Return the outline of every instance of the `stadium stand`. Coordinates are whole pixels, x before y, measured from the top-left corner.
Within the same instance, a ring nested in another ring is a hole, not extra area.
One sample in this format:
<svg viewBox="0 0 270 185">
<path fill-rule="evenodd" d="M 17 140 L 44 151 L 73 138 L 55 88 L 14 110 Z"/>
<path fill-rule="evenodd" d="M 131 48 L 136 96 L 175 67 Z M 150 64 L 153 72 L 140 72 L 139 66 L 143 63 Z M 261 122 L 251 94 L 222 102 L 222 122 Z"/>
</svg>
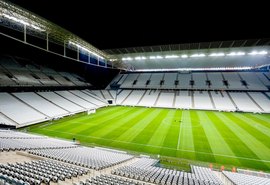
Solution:
<svg viewBox="0 0 270 185">
<path fill-rule="evenodd" d="M 128 166 L 121 167 L 117 169 L 112 171 L 113 174 L 122 176 L 143 181 L 151 183 L 160 184 L 164 185 L 167 184 L 174 184 L 172 185 L 181 184 L 218 184 L 224 184 L 220 180 L 210 169 L 201 167 L 192 166 L 192 173 L 190 173 L 179 171 L 162 168 L 154 166 L 158 161 L 153 159 L 145 158 L 140 158 L 139 160 L 133 163 Z"/>
<path fill-rule="evenodd" d="M 266 184 L 264 185 L 270 184 L 270 179 L 268 178 L 252 176 L 253 175 L 249 175 L 238 173 L 234 173 L 226 171 L 223 172 L 223 173 L 233 184 L 240 185 L 259 185 Z"/>
<path fill-rule="evenodd" d="M 56 148 L 65 148 L 76 147 L 73 142 L 50 138 L 23 133 L 14 131 L 4 130 L 0 130 L 0 135 L 1 133 L 0 140 L 0 151 L 5 151 L 24 150 L 35 149 Z"/>
<path fill-rule="evenodd" d="M 146 90 L 145 94 L 144 95 L 139 102 L 138 105 L 141 106 L 151 107 L 154 106 L 155 103 L 158 97 L 159 93 L 159 91 L 157 90 Z"/>
<path fill-rule="evenodd" d="M 32 107 L 42 113 L 49 117 L 57 117 L 64 116 L 69 114 L 68 112 L 58 107 L 52 103 L 37 95 L 36 93 L 32 92 L 23 92 L 21 93 L 12 93 L 12 94 Z"/>
<path fill-rule="evenodd" d="M 1 112 L 11 119 L 14 122 L 20 125 L 26 125 L 43 121 L 48 120 L 48 117 L 25 104 L 13 96 L 7 93 L 0 93 L 0 108 Z M 23 112 L 23 114 L 20 113 Z"/>
<path fill-rule="evenodd" d="M 191 96 L 192 96 L 190 91 L 176 91 L 175 107 L 178 108 L 186 109 L 190 109 L 194 108 L 192 103 L 192 99 Z"/>
<path fill-rule="evenodd" d="M 0 111 L 1 109 L 0 118 L 0 123 L 3 125 L 8 125 L 17 127 L 20 127 L 44 121 L 59 118 L 80 112 L 87 111 L 90 109 L 96 109 L 108 105 L 105 100 L 96 99 L 94 94 L 91 96 L 83 92 L 86 91 L 73 90 L 75 91 L 65 91 L 43 92 L 30 92 L 8 93 L 0 93 Z M 19 114 L 22 110 L 25 114 Z"/>
<path fill-rule="evenodd" d="M 183 89 L 206 90 L 239 90 L 254 91 L 252 90 L 261 91 L 268 91 L 269 81 L 266 76 L 264 72 L 244 72 L 238 71 L 240 72 L 190 72 L 182 73 L 184 72 L 174 73 L 169 72 L 157 73 L 131 73 L 120 74 L 110 83 L 113 84 L 118 79 L 121 78 L 123 80 L 117 82 L 121 89 Z M 124 75 L 128 76 L 125 79 L 120 77 L 124 76 Z"/>
<path fill-rule="evenodd" d="M 58 72 L 50 68 L 42 66 L 38 66 L 31 61 L 26 61 L 23 65 L 18 62 L 20 60 L 13 57 L 5 56 L 0 56 L 0 86 L 4 87 L 7 86 L 82 86 L 89 87 L 93 86 L 84 79 L 78 75 L 66 72 Z"/>
<path fill-rule="evenodd" d="M 210 91 L 211 96 L 215 105 L 215 108 L 218 110 L 231 111 L 235 111 L 236 109 L 236 108 L 228 95 L 227 92 L 221 91 Z"/>
<path fill-rule="evenodd" d="M 117 152 L 107 151 L 96 148 L 79 147 L 77 148 L 70 148 L 58 150 L 59 149 L 49 149 L 33 150 L 29 152 L 32 154 L 38 155 L 40 156 L 58 160 L 77 165 L 90 168 L 93 169 L 100 170 L 120 163 L 133 158 L 133 156 L 123 153 Z"/>
<path fill-rule="evenodd" d="M 260 72 L 243 71 L 229 72 L 224 71 L 220 72 L 193 72 L 180 72 L 130 72 L 117 75 L 115 78 L 107 88 L 108 90 L 112 91 L 111 84 L 117 83 L 119 87 L 116 98 L 116 104 L 121 105 L 155 107 L 209 110 L 228 111 L 258 112 L 265 113 L 269 113 L 269 101 L 268 94 L 270 81 L 268 77 L 268 73 L 264 71 Z M 140 89 L 145 89 L 145 91 L 141 91 Z"/>
<path fill-rule="evenodd" d="M 102 184 L 120 184 L 137 185 L 148 185 L 144 183 L 143 183 L 128 179 L 122 178 L 116 176 L 108 175 L 99 175 L 101 176 L 92 177 L 91 179 L 87 179 L 85 183 L 86 184 L 91 184 L 95 185 Z"/>
</svg>

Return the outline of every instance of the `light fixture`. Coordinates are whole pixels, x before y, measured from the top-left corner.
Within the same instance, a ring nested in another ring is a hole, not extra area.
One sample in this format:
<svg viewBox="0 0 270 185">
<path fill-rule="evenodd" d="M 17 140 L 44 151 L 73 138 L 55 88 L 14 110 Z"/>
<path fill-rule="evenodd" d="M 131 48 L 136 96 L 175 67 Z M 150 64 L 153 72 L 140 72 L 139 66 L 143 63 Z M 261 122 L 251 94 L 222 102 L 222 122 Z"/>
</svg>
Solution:
<svg viewBox="0 0 270 185">
<path fill-rule="evenodd" d="M 240 56 L 245 55 L 245 52 L 232 52 L 225 55 L 229 56 Z"/>
<path fill-rule="evenodd" d="M 179 58 L 179 56 L 175 55 L 166 55 L 165 58 L 168 59 Z"/>
<path fill-rule="evenodd" d="M 248 55 L 265 55 L 269 53 L 266 51 L 259 51 L 261 52 L 255 51 L 251 51 L 253 52 L 248 53 Z"/>
<path fill-rule="evenodd" d="M 125 57 L 127 58 L 122 58 L 122 61 L 129 61 L 133 59 L 130 57 Z"/>
<path fill-rule="evenodd" d="M 149 56 L 149 59 L 153 60 L 156 59 L 163 59 L 163 57 L 161 56 Z"/>
<path fill-rule="evenodd" d="M 189 57 L 205 57 L 205 54 L 194 54 Z"/>
<path fill-rule="evenodd" d="M 212 54 L 208 55 L 209 56 L 217 57 L 224 56 L 226 55 L 223 53 L 210 53 Z"/>
<path fill-rule="evenodd" d="M 103 57 L 97 54 L 82 46 L 80 46 L 80 45 L 75 43 L 71 41 L 69 41 L 69 45 L 70 44 L 77 46 L 77 47 L 86 51 L 102 59 L 105 59 Z"/>
<path fill-rule="evenodd" d="M 2 16 L 9 19 L 19 23 L 23 24 L 27 26 L 29 26 L 37 30 L 41 31 L 45 31 L 46 30 L 42 29 L 39 27 L 33 24 L 31 24 L 27 22 L 26 22 L 23 20 L 17 18 L 13 16 L 11 16 L 7 14 L 3 13 Z"/>
<path fill-rule="evenodd" d="M 145 60 L 147 58 L 143 56 L 139 56 L 134 58 L 136 59 L 134 60 Z"/>
</svg>

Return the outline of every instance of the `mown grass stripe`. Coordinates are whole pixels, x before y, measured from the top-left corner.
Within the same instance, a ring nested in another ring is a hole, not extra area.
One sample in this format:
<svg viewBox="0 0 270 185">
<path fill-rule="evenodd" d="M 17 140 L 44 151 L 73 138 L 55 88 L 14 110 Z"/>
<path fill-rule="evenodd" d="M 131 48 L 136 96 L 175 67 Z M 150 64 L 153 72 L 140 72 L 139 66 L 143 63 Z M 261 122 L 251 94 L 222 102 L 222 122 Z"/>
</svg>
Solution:
<svg viewBox="0 0 270 185">
<path fill-rule="evenodd" d="M 165 137 L 162 144 L 160 145 L 164 147 L 177 148 L 177 141 L 180 125 L 179 127 L 179 123 L 175 123 L 174 120 L 179 118 L 180 117 L 182 112 L 178 110 L 173 110 L 175 111 L 171 111 L 171 113 L 168 119 L 164 121 L 165 125 L 168 121 L 168 123 L 170 126 L 165 135 Z M 176 154 L 177 150 L 172 151 L 165 149 L 161 149 L 161 152 L 159 152 L 163 155 L 170 156 L 176 156 Z"/>
<path fill-rule="evenodd" d="M 153 135 L 153 134 L 159 126 L 162 121 L 163 120 L 165 115 L 168 113 L 168 109 L 158 109 L 158 111 L 155 118 L 148 122 L 148 124 L 145 128 L 145 129 L 140 132 L 132 141 L 133 142 L 138 143 L 147 144 Z"/>
<path fill-rule="evenodd" d="M 134 125 L 128 129 L 116 138 L 116 140 L 129 142 L 119 145 L 123 148 L 130 149 L 139 150 L 137 146 L 136 145 L 128 144 L 133 142 L 131 141 L 145 129 L 149 123 L 151 121 L 156 118 L 156 115 L 162 110 L 157 109 L 149 108 L 149 112 L 142 117 L 140 121 L 139 121 Z M 113 142 L 112 145 L 113 146 L 117 146 L 117 143 Z"/>
<path fill-rule="evenodd" d="M 230 116 L 231 119 L 235 121 L 234 122 L 240 126 L 245 130 L 251 135 L 258 140 L 267 147 L 269 148 L 269 152 L 270 150 L 270 135 L 267 134 L 270 134 L 269 130 L 266 128 L 262 128 L 263 126 L 259 124 L 258 124 L 252 120 L 248 119 L 246 119 L 240 114 L 235 114 Z"/>
<path fill-rule="evenodd" d="M 94 120 L 96 121 L 97 123 L 99 118 L 103 118 L 110 115 L 110 113 L 112 113 L 123 108 L 119 107 L 115 107 L 112 109 L 107 109 L 97 110 L 97 113 L 95 114 L 87 115 L 80 117 L 75 117 L 73 120 L 73 117 L 69 117 L 69 119 L 67 120 L 59 120 L 55 121 L 56 123 L 49 126 L 49 128 L 61 131 L 63 129 L 72 128 L 76 128 L 76 125 L 81 124 L 89 123 L 90 122 Z M 60 123 L 62 124 L 59 124 Z"/>
<path fill-rule="evenodd" d="M 231 156 L 235 155 L 227 144 L 224 139 L 216 128 L 215 125 L 209 117 L 212 116 L 208 114 L 209 112 L 202 111 L 198 111 L 197 113 L 199 117 L 199 119 L 208 141 L 212 151 L 214 154 L 218 154 L 231 155 Z M 216 157 L 215 155 L 215 158 L 216 162 L 221 163 L 228 163 L 230 160 L 232 163 L 231 159 L 220 157 Z M 239 161 L 235 160 L 234 163 L 236 163 Z"/>
<path fill-rule="evenodd" d="M 100 121 L 89 122 L 83 127 L 75 129 L 74 127 L 73 132 L 76 133 L 83 135 L 88 135 L 101 128 L 102 128 L 108 124 L 112 123 L 123 117 L 125 117 L 125 114 L 132 113 L 133 110 L 131 109 L 126 109 L 122 108 L 113 114 L 104 116 L 102 118 L 98 119 Z"/>
<path fill-rule="evenodd" d="M 153 131 L 152 136 L 148 142 L 147 144 L 151 145 L 162 146 L 163 146 L 164 141 L 166 138 L 166 137 L 171 125 L 172 125 L 175 117 L 174 117 L 176 110 L 168 109 L 168 110 L 164 116 L 161 120 L 159 120 L 160 122 L 157 128 Z M 164 155 L 162 151 L 159 149 L 155 148 L 154 151 L 152 148 L 151 151 L 153 153 L 155 153 Z M 171 146 L 167 146 L 165 147 L 169 147 Z M 170 155 L 174 156 L 173 154 Z M 147 149 L 146 152 L 148 151 Z"/>
<path fill-rule="evenodd" d="M 255 114 L 257 115 L 253 114 L 254 115 L 250 114 L 244 114 L 246 118 L 252 119 L 254 121 L 266 127 L 270 130 L 270 119 L 268 119 L 264 116 L 266 115 L 259 115 Z"/>
<path fill-rule="evenodd" d="M 262 122 L 260 122 L 253 118 L 248 117 L 245 115 L 238 115 L 238 117 L 250 126 L 257 130 L 258 131 L 264 134 L 265 136 L 270 138 L 270 128 Z"/>
<path fill-rule="evenodd" d="M 266 160 L 270 159 L 270 153 L 269 149 L 254 137 L 250 134 L 244 129 L 235 122 L 236 120 L 235 121 L 232 117 L 234 116 L 231 114 L 220 114 L 220 117 L 226 124 L 238 137 L 246 146 L 248 146 L 251 151 L 258 156 L 258 158 L 262 160 Z M 269 168 L 270 166 L 270 164 L 266 164 L 268 165 Z M 266 168 L 263 166 L 262 166 L 262 167 Z"/>
<path fill-rule="evenodd" d="M 203 127 L 203 123 L 200 122 L 197 111 L 191 111 L 192 129 L 193 136 L 194 146 L 195 151 L 202 152 L 213 153 L 213 152 L 210 145 L 204 130 Z M 215 158 L 211 155 L 207 156 L 203 155 L 201 155 L 198 153 L 196 153 L 196 159 L 204 161 L 207 161 L 216 162 Z"/>
<path fill-rule="evenodd" d="M 187 153 L 182 151 L 188 150 L 195 151 L 194 144 L 194 140 L 192 126 L 193 128 L 192 123 L 190 111 L 186 110 L 183 110 L 182 112 L 181 119 L 181 123 L 180 128 L 182 131 L 179 130 L 180 133 L 181 131 L 180 142 L 180 146 L 178 146 L 179 151 L 177 151 L 177 157 L 182 157 L 190 159 L 196 159 L 196 157 L 195 153 Z"/>
<path fill-rule="evenodd" d="M 216 128 L 222 136 L 225 141 L 231 149 L 235 155 L 236 156 L 243 157 L 241 158 L 237 158 L 238 162 L 231 163 L 234 161 L 228 161 L 227 164 L 232 164 L 240 166 L 245 165 L 248 167 L 253 167 L 251 166 L 257 165 L 264 166 L 263 162 L 253 161 L 251 162 L 244 159 L 243 158 L 250 158 L 259 159 L 259 157 L 251 150 L 250 149 L 237 135 L 232 128 L 229 127 L 224 120 L 220 118 L 220 114 L 225 114 L 223 113 L 211 112 L 207 113 L 211 116 L 208 117 L 213 121 L 211 122 L 215 122 L 215 126 Z"/>
<path fill-rule="evenodd" d="M 150 109 L 136 109 L 138 110 L 134 110 L 133 114 L 130 115 L 117 121 L 117 123 L 114 123 L 113 127 L 110 125 L 107 126 L 109 127 L 105 127 L 101 130 L 96 133 L 98 134 L 93 134 L 94 136 L 101 137 L 114 140 L 120 135 L 139 121 L 143 115 L 147 115 L 148 112 L 150 112 Z M 104 145 L 108 145 L 111 143 L 108 139 L 107 141 L 102 143 Z"/>
</svg>

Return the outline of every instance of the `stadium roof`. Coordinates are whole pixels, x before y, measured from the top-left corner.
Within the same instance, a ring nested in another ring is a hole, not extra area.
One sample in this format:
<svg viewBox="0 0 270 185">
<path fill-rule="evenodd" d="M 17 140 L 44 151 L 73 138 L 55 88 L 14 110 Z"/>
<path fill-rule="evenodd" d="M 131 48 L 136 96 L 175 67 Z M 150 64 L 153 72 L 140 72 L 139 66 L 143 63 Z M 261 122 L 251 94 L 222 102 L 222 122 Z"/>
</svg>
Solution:
<svg viewBox="0 0 270 185">
<path fill-rule="evenodd" d="M 122 48 L 110 49 L 102 50 L 105 52 L 111 55 L 127 54 L 134 53 L 155 52 L 179 51 L 184 50 L 195 50 L 206 49 L 227 48 L 250 47 L 257 46 L 266 46 L 270 45 L 270 38 L 263 38 L 265 39 L 260 39 L 240 40 L 222 41 L 208 42 L 192 43 L 178 44 L 166 45 L 152 46 L 136 47 Z"/>
<path fill-rule="evenodd" d="M 156 69 L 163 69 L 167 67 L 174 68 L 182 67 L 184 68 L 188 65 L 183 65 L 183 60 L 193 62 L 189 62 L 188 67 L 193 67 L 189 65 L 194 62 L 202 67 L 207 66 L 198 59 L 188 58 L 192 55 L 203 52 L 207 56 L 214 52 L 225 52 L 225 56 L 231 52 L 242 50 L 240 48 L 247 48 L 246 53 L 252 52 L 252 49 L 256 48 L 256 47 L 262 51 L 265 47 L 269 55 L 270 38 L 266 38 L 242 40 L 229 40 L 209 42 L 197 42 L 185 43 L 166 45 L 132 47 L 100 50 L 88 43 L 89 41 L 84 40 L 76 35 L 57 25 L 29 11 L 19 7 L 5 0 L 0 0 L 0 24 L 13 29 L 17 29 L 23 33 L 24 29 L 23 25 L 27 25 L 27 34 L 31 34 L 45 39 L 49 37 L 50 42 L 54 42 L 67 47 L 76 51 L 80 49 L 84 49 L 90 53 L 103 58 L 108 59 L 113 62 L 115 67 L 130 69 L 149 69 L 147 68 Z M 171 59 L 165 63 L 166 60 L 162 60 L 150 58 L 152 56 L 162 55 L 164 59 L 166 59 L 166 55 L 174 55 L 178 55 L 179 59 Z M 90 26 L 81 25 L 75 29 L 79 29 L 83 30 Z M 222 67 L 226 66 L 228 62 L 224 61 L 225 63 L 221 62 L 217 67 Z M 264 57 L 262 64 L 269 64 L 268 58 Z M 144 56 L 148 59 L 139 61 L 136 58 Z M 131 57 L 133 60 L 125 61 L 122 59 L 126 57 Z M 76 11 L 82 11 L 75 8 L 72 15 L 76 15 Z M 211 60 L 205 59 L 208 60 L 207 67 L 211 66 Z M 86 19 L 89 20 L 89 17 L 81 16 L 83 21 Z M 182 54 L 188 55 L 187 59 L 183 59 Z M 147 40 L 147 36 L 136 40 Z M 63 6 L 63 9 L 59 9 L 60 15 L 63 10 L 67 11 Z M 102 42 L 109 42 L 111 41 L 102 38 Z M 151 34 L 152 35 L 158 36 L 154 30 Z M 138 28 L 143 31 L 146 30 L 139 26 Z M 170 34 L 169 31 L 163 34 Z M 68 21 L 68 23 L 72 24 L 72 21 Z M 137 27 L 132 25 L 132 29 Z M 170 32 L 175 29 L 169 29 Z M 109 28 L 107 32 L 111 32 Z M 129 37 L 133 37 L 132 35 L 128 35 Z M 229 66 L 232 66 L 231 61 Z M 125 30 L 124 28 L 119 30 Z M 249 63 L 253 65 L 253 62 Z M 210 34 L 209 32 L 206 37 Z M 122 38 L 124 41 L 125 37 Z"/>
<path fill-rule="evenodd" d="M 86 50 L 100 58 L 107 58 L 106 53 L 98 49 L 86 41 L 82 39 L 78 36 L 55 24 L 33 13 L 9 2 L 10 1 L 0 0 L 0 24 L 15 30 L 23 32 L 23 26 L 26 25 L 28 29 L 26 34 L 30 34 L 34 36 L 42 38 L 46 38 L 46 34 L 48 34 L 51 42 L 53 42 L 64 45 L 65 43 L 69 47 L 75 50 L 79 47 Z"/>
</svg>

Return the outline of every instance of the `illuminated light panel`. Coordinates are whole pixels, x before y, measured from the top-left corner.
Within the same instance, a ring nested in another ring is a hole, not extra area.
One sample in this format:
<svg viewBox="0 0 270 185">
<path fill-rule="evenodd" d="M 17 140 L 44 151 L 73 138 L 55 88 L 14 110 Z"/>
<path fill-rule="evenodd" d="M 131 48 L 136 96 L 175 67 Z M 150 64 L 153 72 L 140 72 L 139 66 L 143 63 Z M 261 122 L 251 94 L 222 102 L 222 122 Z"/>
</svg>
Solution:
<svg viewBox="0 0 270 185">
<path fill-rule="evenodd" d="M 229 56 L 240 56 L 245 55 L 245 52 L 232 52 L 225 55 Z"/>
<path fill-rule="evenodd" d="M 188 58 L 188 55 L 181 55 L 181 58 Z"/>
<path fill-rule="evenodd" d="M 136 59 L 134 60 L 145 60 L 147 58 L 143 56 L 139 56 L 134 58 Z"/>
<path fill-rule="evenodd" d="M 205 54 L 194 54 L 189 57 L 205 57 Z"/>
<path fill-rule="evenodd" d="M 84 47 L 80 46 L 80 45 L 73 42 L 69 41 L 69 45 L 70 44 L 77 46 L 77 47 L 82 49 L 98 57 L 102 59 L 105 59 L 103 57 L 91 51 Z"/>
<path fill-rule="evenodd" d="M 269 54 L 267 53 L 269 52 L 265 51 L 256 52 L 258 51 L 253 51 L 247 54 L 250 55 L 264 55 Z"/>
<path fill-rule="evenodd" d="M 168 59 L 179 58 L 179 56 L 175 55 L 166 55 L 165 58 Z"/>
<path fill-rule="evenodd" d="M 189 71 L 193 70 L 202 71 L 208 70 L 211 71 L 215 71 L 226 70 L 224 71 L 231 70 L 250 70 L 254 68 L 252 67 L 245 66 L 241 67 L 223 67 L 207 68 L 177 68 L 171 69 L 173 68 L 161 69 L 137 69 L 133 71 L 146 72 L 169 71 Z"/>
<path fill-rule="evenodd" d="M 163 59 L 163 57 L 161 56 L 151 56 L 148 58 L 152 60 L 155 59 Z"/>
<path fill-rule="evenodd" d="M 123 61 L 129 61 L 133 59 L 130 57 L 125 57 L 127 58 L 122 58 Z"/>
<path fill-rule="evenodd" d="M 225 54 L 223 53 L 212 53 L 209 55 L 208 56 L 218 57 L 225 56 Z"/>
<path fill-rule="evenodd" d="M 109 59 L 109 61 L 114 62 L 112 61 L 117 61 L 117 59 Z"/>
<path fill-rule="evenodd" d="M 29 23 L 17 18 L 16 17 L 5 14 L 2 14 L 2 16 L 9 19 L 19 23 L 23 24 L 27 26 L 29 26 L 33 28 L 41 31 L 46 31 L 37 26 L 32 24 L 29 24 Z"/>
</svg>

